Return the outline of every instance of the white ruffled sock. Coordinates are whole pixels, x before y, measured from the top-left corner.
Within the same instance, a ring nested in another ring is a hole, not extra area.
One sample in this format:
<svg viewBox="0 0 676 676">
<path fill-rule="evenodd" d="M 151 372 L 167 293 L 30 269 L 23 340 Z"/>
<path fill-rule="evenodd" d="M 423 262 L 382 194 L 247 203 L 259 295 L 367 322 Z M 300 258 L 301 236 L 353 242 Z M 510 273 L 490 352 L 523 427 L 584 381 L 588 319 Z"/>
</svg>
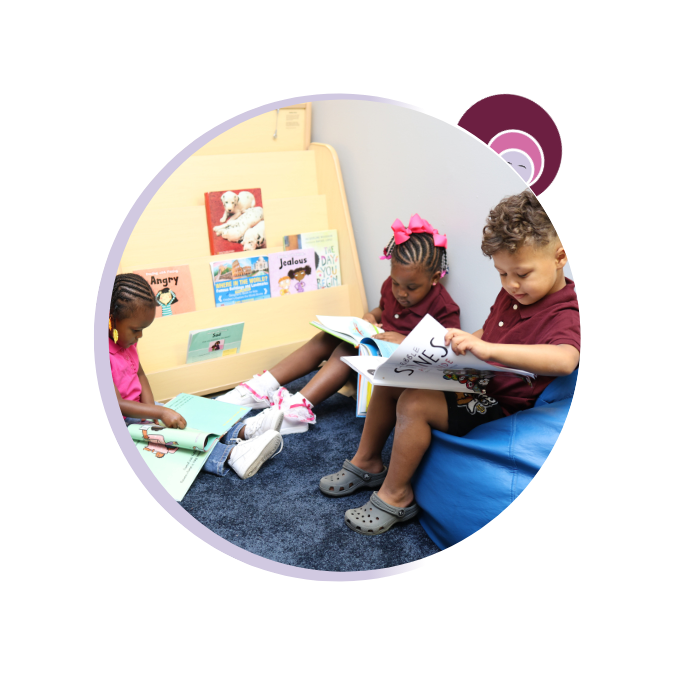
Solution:
<svg viewBox="0 0 676 676">
<path fill-rule="evenodd" d="M 269 371 L 266 371 L 260 375 L 260 378 L 265 387 L 270 391 L 274 391 L 278 390 L 281 386 L 279 382 L 275 378 Z"/>
</svg>

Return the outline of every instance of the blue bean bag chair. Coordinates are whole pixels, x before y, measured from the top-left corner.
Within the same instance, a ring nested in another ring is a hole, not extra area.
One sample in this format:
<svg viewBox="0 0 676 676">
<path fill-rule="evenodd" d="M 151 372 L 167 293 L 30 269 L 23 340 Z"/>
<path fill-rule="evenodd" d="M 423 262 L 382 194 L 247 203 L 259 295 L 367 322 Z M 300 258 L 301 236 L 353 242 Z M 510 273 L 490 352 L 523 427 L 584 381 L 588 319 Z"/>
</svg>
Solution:
<svg viewBox="0 0 676 676">
<path fill-rule="evenodd" d="M 480 529 L 504 510 L 521 493 L 538 471 L 554 446 L 568 414 L 577 379 L 577 370 L 568 376 L 557 378 L 548 385 L 531 409 L 480 426 L 463 437 L 456 437 L 433 430 L 431 445 L 412 480 L 417 502 L 421 509 L 420 523 L 433 541 L 442 549 L 452 546 Z"/>
</svg>

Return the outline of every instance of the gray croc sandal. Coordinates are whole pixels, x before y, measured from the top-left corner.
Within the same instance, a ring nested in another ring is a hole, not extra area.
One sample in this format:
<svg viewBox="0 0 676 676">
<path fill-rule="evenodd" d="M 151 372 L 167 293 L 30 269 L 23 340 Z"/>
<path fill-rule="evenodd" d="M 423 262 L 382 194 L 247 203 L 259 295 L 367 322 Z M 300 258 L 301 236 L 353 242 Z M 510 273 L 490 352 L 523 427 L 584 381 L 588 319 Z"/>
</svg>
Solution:
<svg viewBox="0 0 676 676">
<path fill-rule="evenodd" d="M 347 460 L 345 460 L 340 471 L 322 478 L 319 486 L 322 493 L 327 496 L 334 497 L 341 497 L 349 495 L 363 487 L 374 488 L 381 486 L 387 473 L 387 466 L 382 472 L 375 474 L 366 472 L 357 467 Z"/>
<path fill-rule="evenodd" d="M 376 535 L 384 533 L 391 528 L 394 524 L 407 521 L 415 517 L 419 511 L 417 503 L 405 508 L 393 507 L 379 498 L 376 491 L 371 496 L 370 501 L 360 508 L 345 511 L 345 523 L 351 529 L 356 532 L 367 535 Z"/>
</svg>

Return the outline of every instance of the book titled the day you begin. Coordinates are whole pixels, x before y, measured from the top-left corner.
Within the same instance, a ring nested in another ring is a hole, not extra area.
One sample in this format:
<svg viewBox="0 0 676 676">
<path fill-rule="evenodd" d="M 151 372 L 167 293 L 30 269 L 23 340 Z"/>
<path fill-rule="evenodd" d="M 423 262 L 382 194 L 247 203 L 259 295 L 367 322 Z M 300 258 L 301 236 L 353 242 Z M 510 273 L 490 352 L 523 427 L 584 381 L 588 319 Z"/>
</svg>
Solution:
<svg viewBox="0 0 676 676">
<path fill-rule="evenodd" d="M 214 287 L 215 303 L 217 307 L 224 306 L 256 300 L 270 298 L 269 265 L 267 256 L 259 256 L 248 258 L 240 258 L 210 263 Z"/>
</svg>

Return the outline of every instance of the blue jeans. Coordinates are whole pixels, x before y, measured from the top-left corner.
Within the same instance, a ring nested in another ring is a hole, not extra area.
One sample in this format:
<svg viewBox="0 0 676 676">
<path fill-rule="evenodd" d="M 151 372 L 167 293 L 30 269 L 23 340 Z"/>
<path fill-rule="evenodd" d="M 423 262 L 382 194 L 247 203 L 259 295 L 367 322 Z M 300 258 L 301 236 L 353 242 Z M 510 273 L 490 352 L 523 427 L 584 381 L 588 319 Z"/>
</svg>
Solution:
<svg viewBox="0 0 676 676">
<path fill-rule="evenodd" d="M 231 451 L 237 444 L 236 440 L 241 429 L 246 425 L 246 421 L 240 421 L 233 426 L 215 445 L 202 469 L 205 472 L 220 476 L 223 476 L 228 473 L 227 459 Z M 140 424 L 144 420 L 135 418 L 125 417 L 125 424 L 128 426 L 132 424 Z"/>
<path fill-rule="evenodd" d="M 233 426 L 216 444 L 209 455 L 208 459 L 203 467 L 203 471 L 220 476 L 224 476 L 229 470 L 226 462 L 229 455 L 232 450 L 237 444 L 236 440 L 241 429 L 245 426 L 247 421 L 240 421 Z"/>
</svg>

